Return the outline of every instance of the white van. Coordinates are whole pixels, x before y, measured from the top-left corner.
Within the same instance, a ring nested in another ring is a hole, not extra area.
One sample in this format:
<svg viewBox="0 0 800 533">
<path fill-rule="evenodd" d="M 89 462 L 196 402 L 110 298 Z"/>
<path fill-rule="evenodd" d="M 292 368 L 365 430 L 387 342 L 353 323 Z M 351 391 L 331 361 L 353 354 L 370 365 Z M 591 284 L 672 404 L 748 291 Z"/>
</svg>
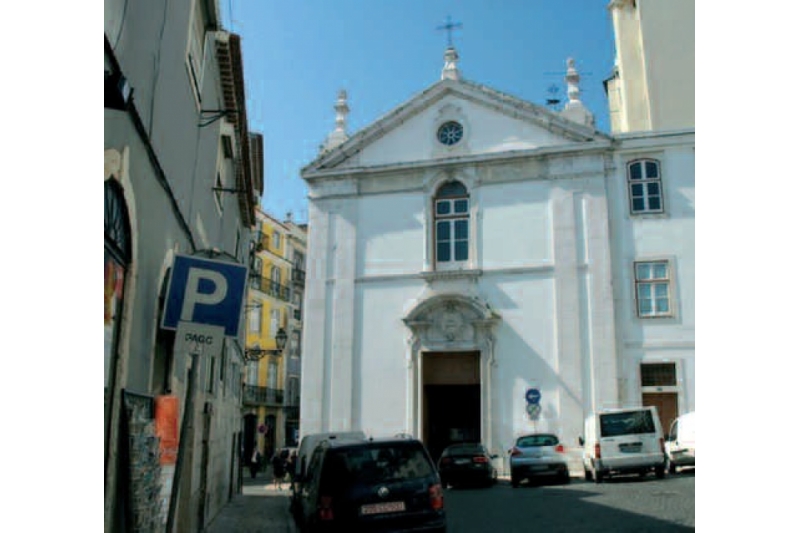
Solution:
<svg viewBox="0 0 800 533">
<path fill-rule="evenodd" d="M 695 466 L 695 415 L 693 411 L 680 416 L 672 422 L 670 429 L 667 435 L 665 447 L 666 451 L 667 470 L 672 474 L 676 473 L 677 467 L 690 466 Z"/>
<path fill-rule="evenodd" d="M 665 443 L 657 409 L 653 406 L 637 408 L 604 410 L 591 415 L 585 420 L 584 437 L 579 440 L 583 448 L 583 462 L 585 478 L 600 483 L 605 479 L 615 474 L 637 473 L 643 477 L 649 472 L 654 472 L 657 478 L 663 478 L 665 474 Z"/>
</svg>

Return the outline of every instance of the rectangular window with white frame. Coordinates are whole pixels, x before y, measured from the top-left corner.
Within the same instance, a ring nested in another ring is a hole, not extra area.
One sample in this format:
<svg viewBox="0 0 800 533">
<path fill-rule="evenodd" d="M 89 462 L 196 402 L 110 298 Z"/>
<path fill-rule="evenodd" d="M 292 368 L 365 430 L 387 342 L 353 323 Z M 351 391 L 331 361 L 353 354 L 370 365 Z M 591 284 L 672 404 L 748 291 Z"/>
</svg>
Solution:
<svg viewBox="0 0 800 533">
<path fill-rule="evenodd" d="M 248 314 L 248 330 L 253 333 L 261 333 L 261 304 L 257 302 L 252 304 L 251 304 L 247 310 Z"/>
<path fill-rule="evenodd" d="M 277 333 L 279 325 L 280 319 L 280 311 L 276 309 L 271 311 L 270 330 L 269 336 L 273 339 Z"/>
<path fill-rule="evenodd" d="M 665 260 L 656 260 L 654 261 L 638 261 L 634 263 L 635 279 L 635 287 L 637 314 L 640 318 L 673 316 L 671 297 L 671 271 L 669 261 Z"/>
<path fill-rule="evenodd" d="M 246 385 L 257 386 L 258 384 L 258 373 L 259 365 L 257 361 L 251 361 L 247 363 Z"/>
<path fill-rule="evenodd" d="M 205 56 L 206 26 L 208 22 L 208 15 L 206 11 L 206 4 L 205 0 L 195 0 L 192 9 L 192 15 L 190 23 L 187 50 L 187 67 L 189 71 L 190 79 L 198 104 L 202 101 L 201 93 Z"/>
</svg>

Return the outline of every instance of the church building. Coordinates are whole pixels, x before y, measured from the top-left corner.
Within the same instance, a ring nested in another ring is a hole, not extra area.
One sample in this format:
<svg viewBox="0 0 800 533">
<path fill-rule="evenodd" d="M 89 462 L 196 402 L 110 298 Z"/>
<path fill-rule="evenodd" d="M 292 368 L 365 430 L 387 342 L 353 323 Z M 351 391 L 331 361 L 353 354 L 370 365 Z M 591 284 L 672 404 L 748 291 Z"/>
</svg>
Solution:
<svg viewBox="0 0 800 533">
<path fill-rule="evenodd" d="M 317 158 L 301 171 L 309 190 L 309 227 L 302 371 L 301 434 L 359 429 L 375 436 L 408 433 L 424 441 L 435 458 L 452 441 L 480 441 L 501 457 L 521 432 L 552 431 L 567 445 L 576 445 L 586 414 L 598 409 L 634 405 L 658 405 L 664 422 L 694 408 L 694 124 L 681 128 L 603 133 L 595 128 L 593 115 L 580 101 L 579 76 L 571 59 L 567 63 L 568 104 L 557 112 L 463 78 L 455 48 L 446 49 L 441 79 L 351 137 L 345 129 L 349 103 L 343 90 L 335 106 L 337 123 Z M 610 10 L 641 9 L 641 2 L 612 2 Z M 615 103 L 622 106 L 631 92 L 620 92 Z"/>
</svg>

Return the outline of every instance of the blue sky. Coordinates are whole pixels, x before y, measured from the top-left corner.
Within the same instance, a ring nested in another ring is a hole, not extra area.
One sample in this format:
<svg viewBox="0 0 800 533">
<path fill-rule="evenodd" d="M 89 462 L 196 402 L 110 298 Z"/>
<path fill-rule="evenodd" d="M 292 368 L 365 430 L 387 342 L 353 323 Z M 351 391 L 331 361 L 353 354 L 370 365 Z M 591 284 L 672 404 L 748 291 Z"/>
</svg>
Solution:
<svg viewBox="0 0 800 533">
<path fill-rule="evenodd" d="M 453 31 L 453 43 L 460 56 L 459 64 L 463 77 L 544 106 L 549 87 L 556 84 L 559 98 L 566 99 L 564 77 L 567 57 L 574 57 L 581 78 L 582 102 L 595 114 L 598 130 L 609 131 L 607 105 L 602 83 L 612 70 L 614 53 L 612 25 L 605 0 L 572 0 L 560 2 L 527 0 L 219 0 L 225 28 L 242 37 L 249 128 L 265 135 L 265 189 L 262 205 L 265 211 L 281 219 L 291 210 L 296 221 L 307 221 L 306 188 L 299 171 L 316 157 L 319 146 L 334 126 L 334 105 L 339 89 L 347 89 L 349 106 L 348 133 L 353 134 L 439 80 L 448 34 L 437 29 L 449 17 L 463 26 Z"/>
</svg>

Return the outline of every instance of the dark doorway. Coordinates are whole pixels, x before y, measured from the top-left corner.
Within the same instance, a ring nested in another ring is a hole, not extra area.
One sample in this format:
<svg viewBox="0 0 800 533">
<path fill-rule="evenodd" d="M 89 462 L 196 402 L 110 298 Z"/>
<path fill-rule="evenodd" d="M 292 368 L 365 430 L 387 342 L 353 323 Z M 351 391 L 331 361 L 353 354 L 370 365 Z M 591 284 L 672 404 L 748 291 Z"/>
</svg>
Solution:
<svg viewBox="0 0 800 533">
<path fill-rule="evenodd" d="M 457 353 L 428 353 L 424 355 L 423 371 L 423 440 L 433 458 L 437 461 L 444 448 L 451 444 L 459 442 L 479 442 L 481 438 L 481 399 L 479 357 L 479 352 L 459 352 Z"/>
<path fill-rule="evenodd" d="M 257 436 L 256 431 L 256 426 L 257 418 L 255 414 L 247 414 L 244 418 L 244 432 L 243 453 L 242 460 L 245 465 L 248 465 L 255 445 Z"/>
</svg>

